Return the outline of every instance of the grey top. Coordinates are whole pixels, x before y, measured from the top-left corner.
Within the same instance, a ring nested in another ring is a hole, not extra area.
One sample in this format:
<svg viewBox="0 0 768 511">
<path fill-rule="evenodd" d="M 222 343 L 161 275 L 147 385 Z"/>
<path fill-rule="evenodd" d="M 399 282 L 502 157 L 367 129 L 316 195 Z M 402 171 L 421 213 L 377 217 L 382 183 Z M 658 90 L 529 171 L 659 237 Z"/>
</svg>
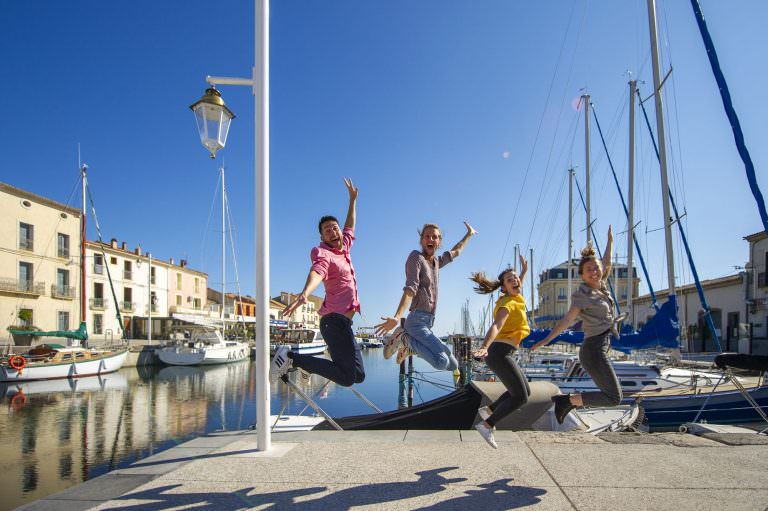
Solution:
<svg viewBox="0 0 768 511">
<path fill-rule="evenodd" d="M 417 310 L 435 314 L 438 295 L 439 269 L 453 261 L 450 251 L 446 251 L 438 257 L 434 257 L 431 264 L 420 251 L 414 250 L 409 255 L 405 263 L 406 281 L 403 291 L 410 290 L 414 295 L 409 311 Z"/>
<path fill-rule="evenodd" d="M 584 338 L 586 339 L 602 333 L 612 328 L 614 319 L 614 302 L 603 280 L 599 289 L 594 289 L 583 282 L 572 295 L 572 305 L 580 309 L 579 317 L 583 320 L 582 328 L 584 332 Z"/>
</svg>

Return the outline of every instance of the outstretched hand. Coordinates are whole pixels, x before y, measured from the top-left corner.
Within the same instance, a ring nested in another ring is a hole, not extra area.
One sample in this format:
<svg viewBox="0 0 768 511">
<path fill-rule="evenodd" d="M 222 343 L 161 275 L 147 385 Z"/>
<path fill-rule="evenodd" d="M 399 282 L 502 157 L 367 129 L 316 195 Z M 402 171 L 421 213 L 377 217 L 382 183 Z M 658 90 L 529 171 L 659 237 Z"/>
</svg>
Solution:
<svg viewBox="0 0 768 511">
<path fill-rule="evenodd" d="M 538 349 L 538 348 L 547 344 L 551 341 L 550 340 L 545 338 L 545 339 L 542 340 L 536 343 L 529 348 L 532 351 Z"/>
<path fill-rule="evenodd" d="M 609 225 L 607 236 L 607 239 L 609 243 L 613 241 L 612 227 L 613 226 Z"/>
<path fill-rule="evenodd" d="M 473 357 L 478 358 L 484 358 L 487 356 L 488 350 L 486 347 L 482 347 L 472 352 Z"/>
<path fill-rule="evenodd" d="M 382 317 L 380 318 L 385 321 L 379 324 L 375 325 L 375 335 L 381 336 L 386 335 L 390 331 L 397 326 L 398 322 L 395 318 L 391 317 Z"/>
<path fill-rule="evenodd" d="M 528 264 L 526 260 L 522 254 L 520 256 L 519 254 L 519 259 L 521 271 L 521 275 L 527 272 L 528 266 Z"/>
<path fill-rule="evenodd" d="M 466 221 L 464 221 L 464 224 L 467 230 L 467 235 L 471 236 L 477 234 L 477 231 Z"/>
<path fill-rule="evenodd" d="M 292 315 L 298 307 L 306 303 L 308 298 L 302 294 L 297 296 L 295 301 L 286 307 L 283 311 L 283 315 L 284 317 Z"/>
<path fill-rule="evenodd" d="M 354 186 L 352 181 L 351 178 L 344 178 L 344 182 L 347 188 L 349 193 L 349 197 L 351 201 L 356 200 L 358 195 L 358 188 Z"/>
</svg>

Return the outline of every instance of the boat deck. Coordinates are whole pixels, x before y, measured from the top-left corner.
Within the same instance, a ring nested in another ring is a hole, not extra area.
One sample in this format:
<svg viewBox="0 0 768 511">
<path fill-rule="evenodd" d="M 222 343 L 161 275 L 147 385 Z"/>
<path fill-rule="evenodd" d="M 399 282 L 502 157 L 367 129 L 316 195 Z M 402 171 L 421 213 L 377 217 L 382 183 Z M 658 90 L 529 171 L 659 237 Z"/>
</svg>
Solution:
<svg viewBox="0 0 768 511">
<path fill-rule="evenodd" d="M 405 510 L 412 509 L 438 511 L 476 509 L 608 510 L 625 509 L 682 510 L 707 509 L 748 511 L 765 509 L 768 497 L 764 474 L 768 471 L 768 437 L 719 435 L 703 438 L 677 433 L 645 434 L 608 433 L 596 437 L 583 433 L 497 432 L 498 450 L 493 450 L 474 431 L 380 431 L 346 432 L 324 431 L 274 434 L 272 451 L 257 452 L 254 432 L 232 432 L 201 437 L 21 508 L 26 510 L 137 509 Z"/>
</svg>

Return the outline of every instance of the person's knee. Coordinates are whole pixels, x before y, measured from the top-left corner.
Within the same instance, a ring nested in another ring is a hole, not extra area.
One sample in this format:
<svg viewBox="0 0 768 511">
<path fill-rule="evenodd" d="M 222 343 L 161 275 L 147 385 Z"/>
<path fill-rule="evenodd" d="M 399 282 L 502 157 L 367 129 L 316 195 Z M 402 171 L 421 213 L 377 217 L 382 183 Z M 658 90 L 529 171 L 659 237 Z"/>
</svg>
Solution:
<svg viewBox="0 0 768 511">
<path fill-rule="evenodd" d="M 357 371 L 356 374 L 355 378 L 354 383 L 358 384 L 363 382 L 365 379 L 366 374 L 362 371 Z"/>
<path fill-rule="evenodd" d="M 434 363 L 434 368 L 440 370 L 455 370 L 458 366 L 452 368 L 452 359 L 443 353 L 435 358 Z"/>
</svg>

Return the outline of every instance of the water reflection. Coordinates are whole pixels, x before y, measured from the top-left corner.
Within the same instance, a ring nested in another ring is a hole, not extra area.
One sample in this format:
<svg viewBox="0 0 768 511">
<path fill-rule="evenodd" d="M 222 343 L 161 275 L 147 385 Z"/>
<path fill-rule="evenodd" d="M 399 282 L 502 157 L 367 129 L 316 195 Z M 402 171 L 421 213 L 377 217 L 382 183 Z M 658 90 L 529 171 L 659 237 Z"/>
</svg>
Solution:
<svg viewBox="0 0 768 511">
<path fill-rule="evenodd" d="M 0 511 L 10 509 L 57 492 L 185 441 L 192 437 L 214 431 L 247 429 L 255 421 L 255 366 L 248 361 L 219 366 L 201 367 L 129 368 L 101 377 L 6 384 L 0 384 L 0 482 Z M 380 351 L 365 352 L 366 382 L 356 387 L 383 410 L 397 408 L 397 365 L 383 359 Z M 332 384 L 324 387 L 325 380 L 313 376 L 305 390 L 311 395 L 320 392 L 317 399 L 330 414 L 336 416 L 371 413 L 371 409 L 359 400 L 347 389 Z M 275 385 L 271 392 L 273 414 L 285 407 L 286 413 L 298 413 L 306 406 L 283 385 Z M 447 390 L 422 383 L 417 385 L 416 402 L 443 395 Z M 444 373 L 428 375 L 450 383 L 450 374 Z M 428 372 L 430 368 L 417 361 L 417 369 Z"/>
</svg>

